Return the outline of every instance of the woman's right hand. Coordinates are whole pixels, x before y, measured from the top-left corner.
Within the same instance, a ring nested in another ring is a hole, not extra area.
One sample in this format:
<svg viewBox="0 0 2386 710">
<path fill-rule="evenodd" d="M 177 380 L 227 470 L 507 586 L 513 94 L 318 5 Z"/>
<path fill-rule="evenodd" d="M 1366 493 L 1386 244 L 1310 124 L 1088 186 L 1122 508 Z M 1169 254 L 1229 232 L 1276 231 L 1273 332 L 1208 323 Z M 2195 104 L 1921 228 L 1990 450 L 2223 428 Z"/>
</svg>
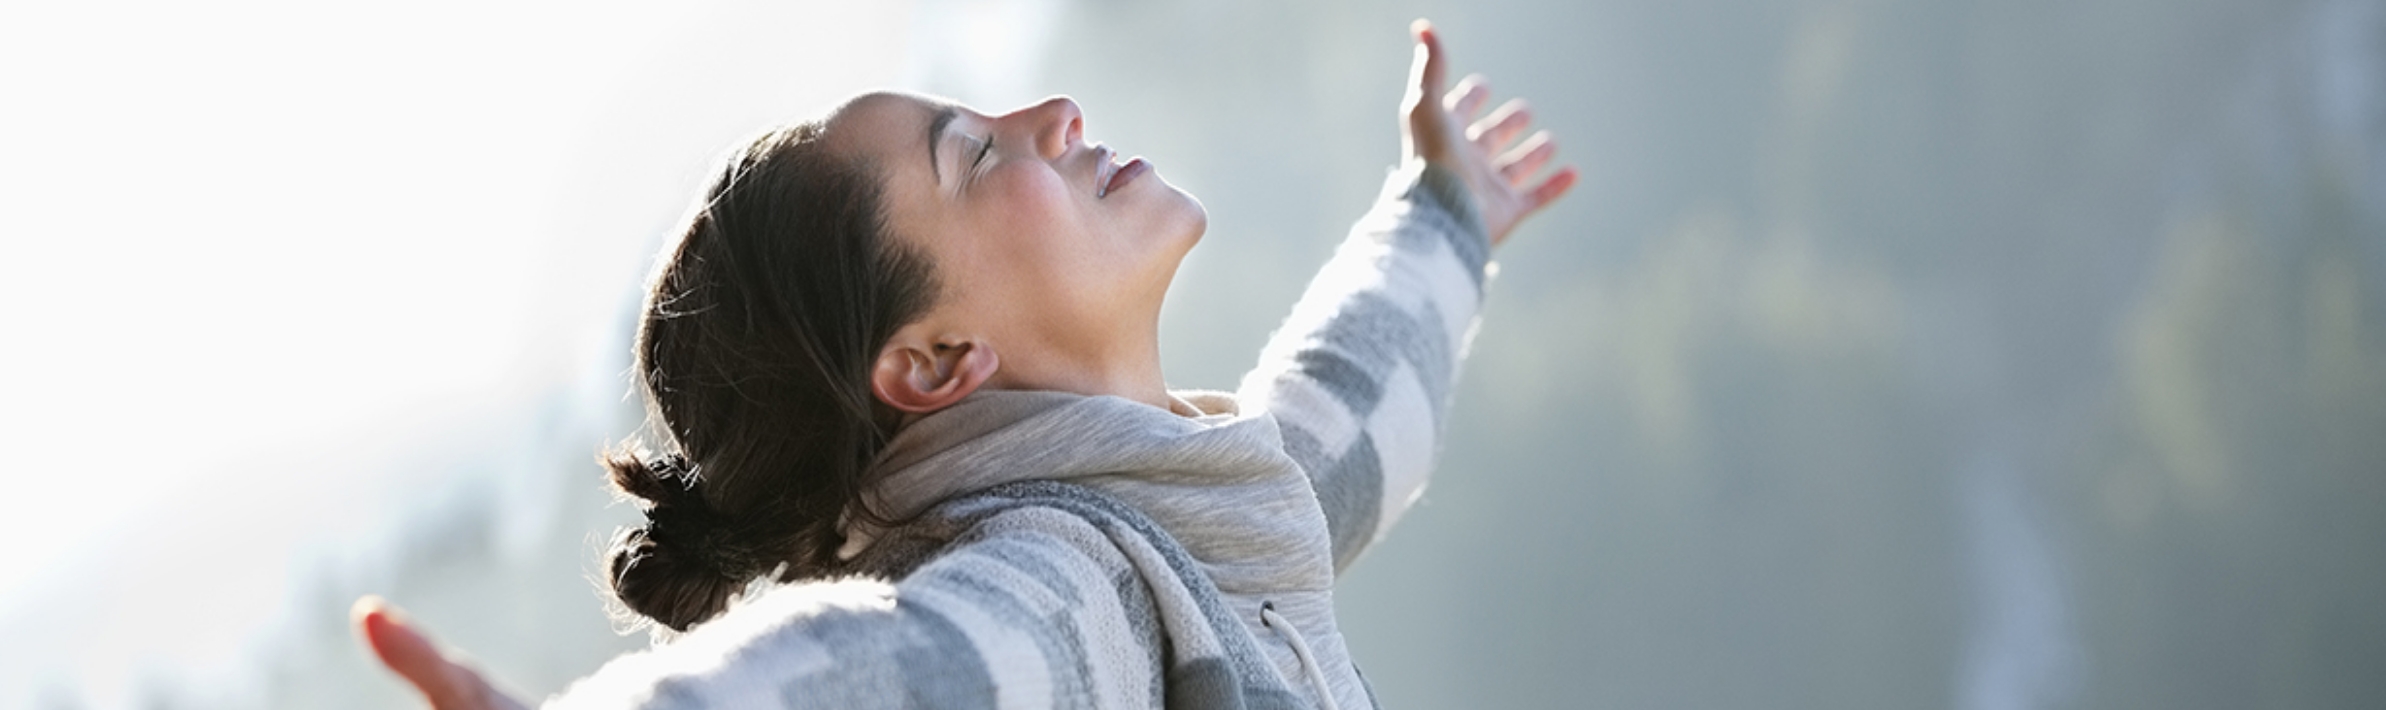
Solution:
<svg viewBox="0 0 2386 710">
<path fill-rule="evenodd" d="M 1556 142 L 1547 130 L 1530 132 L 1531 114 L 1522 99 L 1513 99 L 1476 121 L 1491 95 L 1481 75 L 1471 75 L 1445 91 L 1447 59 L 1434 26 L 1422 19 L 1413 22 L 1410 30 L 1417 43 L 1408 89 L 1402 103 L 1404 160 L 1422 160 L 1456 174 L 1467 186 L 1493 246 L 1501 244 L 1516 224 L 1564 195 L 1578 179 L 1574 167 L 1566 166 L 1535 180 L 1557 151 Z"/>
<path fill-rule="evenodd" d="M 421 692 L 435 710 L 523 710 L 527 705 L 498 689 L 476 670 L 462 662 L 457 654 L 444 651 L 395 607 L 376 597 L 368 596 L 360 599 L 351 609 L 357 632 L 386 666 Z"/>
</svg>

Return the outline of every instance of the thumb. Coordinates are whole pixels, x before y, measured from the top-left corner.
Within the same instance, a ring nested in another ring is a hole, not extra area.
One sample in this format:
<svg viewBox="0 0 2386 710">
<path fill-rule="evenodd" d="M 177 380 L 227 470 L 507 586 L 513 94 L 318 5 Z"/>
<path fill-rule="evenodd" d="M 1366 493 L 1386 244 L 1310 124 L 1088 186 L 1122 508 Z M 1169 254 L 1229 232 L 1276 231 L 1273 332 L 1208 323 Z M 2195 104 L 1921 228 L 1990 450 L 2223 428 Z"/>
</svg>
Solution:
<svg viewBox="0 0 2386 710">
<path fill-rule="evenodd" d="M 1445 87 L 1445 61 L 1437 32 L 1430 21 L 1421 18 L 1412 22 L 1410 30 L 1417 43 L 1413 56 L 1410 89 L 1431 100 L 1441 97 Z"/>
</svg>

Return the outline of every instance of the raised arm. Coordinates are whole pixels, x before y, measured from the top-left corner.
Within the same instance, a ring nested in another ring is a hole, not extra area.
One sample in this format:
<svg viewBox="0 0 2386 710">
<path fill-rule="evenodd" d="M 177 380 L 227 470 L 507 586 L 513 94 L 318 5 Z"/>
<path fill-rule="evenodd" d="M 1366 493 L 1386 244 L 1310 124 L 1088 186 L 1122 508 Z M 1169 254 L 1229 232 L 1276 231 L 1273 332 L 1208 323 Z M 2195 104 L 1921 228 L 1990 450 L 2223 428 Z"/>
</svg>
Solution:
<svg viewBox="0 0 2386 710">
<path fill-rule="evenodd" d="M 1446 58 L 1433 27 L 1421 20 L 1411 27 L 1418 44 L 1402 109 L 1404 157 L 1373 208 L 1361 218 L 1267 345 L 1256 368 L 1244 378 L 1239 397 L 1272 410 L 1283 428 L 1287 449 L 1308 473 L 1327 514 L 1337 571 L 1344 569 L 1374 540 L 1383 535 L 1422 491 L 1437 452 L 1450 397 L 1492 269 L 1488 256 L 1518 222 L 1563 195 L 1577 179 L 1570 166 L 1539 178 L 1557 146 L 1545 130 L 1517 142 L 1530 126 L 1530 112 L 1521 101 L 1511 101 L 1476 121 L 1490 94 L 1482 78 L 1471 76 L 1445 92 Z"/>
</svg>

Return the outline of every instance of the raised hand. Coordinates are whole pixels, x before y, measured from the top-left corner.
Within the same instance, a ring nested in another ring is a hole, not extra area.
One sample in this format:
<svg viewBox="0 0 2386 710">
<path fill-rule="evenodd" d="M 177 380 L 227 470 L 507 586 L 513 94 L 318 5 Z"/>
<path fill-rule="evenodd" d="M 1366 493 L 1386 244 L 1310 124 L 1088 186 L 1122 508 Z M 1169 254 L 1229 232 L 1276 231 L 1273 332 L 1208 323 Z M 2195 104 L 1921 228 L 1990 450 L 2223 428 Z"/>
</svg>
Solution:
<svg viewBox="0 0 2386 710">
<path fill-rule="evenodd" d="M 1564 195 L 1578 179 L 1573 166 L 1563 166 L 1545 177 L 1535 178 L 1556 154 L 1557 144 L 1547 130 L 1534 131 L 1518 143 L 1531 124 L 1530 110 L 1523 100 L 1514 98 L 1476 120 L 1491 95 L 1481 75 L 1470 75 L 1444 93 L 1447 58 L 1433 25 L 1421 18 L 1410 25 L 1417 43 L 1408 88 L 1402 104 L 1404 160 L 1423 160 L 1458 175 L 1473 195 L 1474 203 L 1494 247 L 1502 243 L 1518 222 Z"/>
<path fill-rule="evenodd" d="M 435 710 L 521 710 L 527 706 L 498 689 L 477 671 L 437 645 L 397 609 L 378 598 L 369 596 L 359 600 L 351 610 L 356 630 L 385 665 L 421 692 Z"/>
</svg>

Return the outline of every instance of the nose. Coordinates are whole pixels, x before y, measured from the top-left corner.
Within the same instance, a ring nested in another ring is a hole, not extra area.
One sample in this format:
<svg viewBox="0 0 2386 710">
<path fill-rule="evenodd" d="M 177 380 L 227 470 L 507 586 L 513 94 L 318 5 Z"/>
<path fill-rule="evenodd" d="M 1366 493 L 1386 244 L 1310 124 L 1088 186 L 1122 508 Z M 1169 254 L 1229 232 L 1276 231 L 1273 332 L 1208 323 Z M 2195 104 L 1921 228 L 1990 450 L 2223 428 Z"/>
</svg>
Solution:
<svg viewBox="0 0 2386 710">
<path fill-rule="evenodd" d="M 1013 113 L 1034 132 L 1036 151 L 1047 160 L 1056 160 L 1082 141 L 1083 115 L 1080 106 L 1067 96 L 1054 96 Z"/>
</svg>

